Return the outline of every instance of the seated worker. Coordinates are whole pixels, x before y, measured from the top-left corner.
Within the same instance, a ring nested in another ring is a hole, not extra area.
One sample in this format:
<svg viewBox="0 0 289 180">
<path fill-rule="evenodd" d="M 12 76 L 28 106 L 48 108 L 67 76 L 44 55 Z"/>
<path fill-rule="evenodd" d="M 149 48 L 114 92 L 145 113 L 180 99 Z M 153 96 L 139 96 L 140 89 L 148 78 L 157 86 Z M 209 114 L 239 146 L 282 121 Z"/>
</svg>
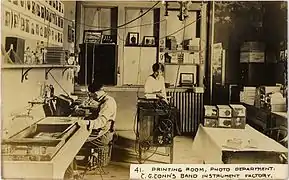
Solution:
<svg viewBox="0 0 289 180">
<path fill-rule="evenodd" d="M 147 79 L 145 83 L 144 88 L 145 97 L 147 98 L 156 96 L 157 97 L 163 100 L 167 103 L 168 103 L 167 98 L 165 86 L 165 81 L 163 75 L 164 69 L 164 65 L 160 63 L 154 63 L 152 67 L 153 72 Z"/>
<path fill-rule="evenodd" d="M 102 130 L 107 133 L 94 141 L 96 141 L 102 145 L 103 144 L 107 144 L 112 140 L 114 132 L 114 123 L 116 116 L 117 107 L 116 102 L 113 97 L 109 96 L 103 89 L 103 84 L 99 82 L 94 82 L 88 86 L 89 104 L 88 104 L 84 106 L 90 108 L 92 114 L 88 116 L 84 119 L 87 121 L 88 128 L 92 129 L 92 136 L 96 132 L 100 130 Z M 92 140 L 93 139 L 89 138 L 88 141 Z"/>
<path fill-rule="evenodd" d="M 92 152 L 96 149 L 102 148 L 111 144 L 114 139 L 115 132 L 114 128 L 114 124 L 116 116 L 117 108 L 116 102 L 113 97 L 109 96 L 103 89 L 103 84 L 99 82 L 94 82 L 88 86 L 88 96 L 89 96 L 88 100 L 81 104 L 80 108 L 90 109 L 90 115 L 84 118 L 86 122 L 88 130 L 91 130 L 91 133 L 82 148 L 79 152 L 77 156 L 83 157 L 85 158 L 76 162 L 77 166 L 84 166 L 89 169 L 94 168 L 98 166 L 102 166 L 101 163 L 103 162 L 95 161 L 91 162 L 91 156 L 93 156 Z"/>
</svg>

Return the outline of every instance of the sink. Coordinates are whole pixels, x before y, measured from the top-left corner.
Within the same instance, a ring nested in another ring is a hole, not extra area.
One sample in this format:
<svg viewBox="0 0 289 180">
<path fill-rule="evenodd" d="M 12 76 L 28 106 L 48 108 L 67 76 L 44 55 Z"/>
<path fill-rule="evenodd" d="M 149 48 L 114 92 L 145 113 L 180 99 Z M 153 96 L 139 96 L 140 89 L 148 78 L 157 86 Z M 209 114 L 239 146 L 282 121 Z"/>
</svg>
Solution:
<svg viewBox="0 0 289 180">
<path fill-rule="evenodd" d="M 80 127 L 77 122 L 63 123 L 46 123 L 40 122 L 29 127 L 7 139 L 2 139 L 2 157 L 4 161 L 50 161 L 67 141 L 68 141 L 70 137 L 78 131 Z"/>
</svg>

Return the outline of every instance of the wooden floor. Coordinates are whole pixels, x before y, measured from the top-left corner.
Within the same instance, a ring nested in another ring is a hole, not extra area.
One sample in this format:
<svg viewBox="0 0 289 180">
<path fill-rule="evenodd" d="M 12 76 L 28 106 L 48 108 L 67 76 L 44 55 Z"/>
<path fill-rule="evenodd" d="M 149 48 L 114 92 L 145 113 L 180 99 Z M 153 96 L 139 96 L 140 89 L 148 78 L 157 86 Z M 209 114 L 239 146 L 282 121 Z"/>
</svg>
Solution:
<svg viewBox="0 0 289 180">
<path fill-rule="evenodd" d="M 195 157 L 193 155 L 190 150 L 191 150 L 192 146 L 193 139 L 190 137 L 185 137 L 179 136 L 174 138 L 174 158 L 173 163 L 176 164 L 201 164 L 202 162 L 200 161 Z M 99 171 L 88 172 L 85 177 L 85 180 L 102 180 L 100 179 L 107 180 L 128 180 L 129 178 L 129 163 L 115 162 L 112 161 L 109 166 L 105 167 L 104 170 L 107 173 L 101 176 L 103 177 L 100 176 Z"/>
</svg>

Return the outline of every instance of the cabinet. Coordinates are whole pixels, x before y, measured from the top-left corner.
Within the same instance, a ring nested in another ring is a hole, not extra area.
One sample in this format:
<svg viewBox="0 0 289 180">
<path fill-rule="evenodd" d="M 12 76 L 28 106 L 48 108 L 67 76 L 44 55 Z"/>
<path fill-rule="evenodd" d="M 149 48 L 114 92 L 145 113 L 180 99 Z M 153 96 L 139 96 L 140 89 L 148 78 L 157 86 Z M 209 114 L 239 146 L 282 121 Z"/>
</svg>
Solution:
<svg viewBox="0 0 289 180">
<path fill-rule="evenodd" d="M 144 85 L 147 77 L 151 74 L 152 74 L 152 65 L 157 62 L 156 61 L 156 54 L 157 48 L 155 47 L 134 47 L 126 46 L 128 47 L 124 47 L 124 54 L 123 75 L 123 84 L 126 85 Z"/>
</svg>

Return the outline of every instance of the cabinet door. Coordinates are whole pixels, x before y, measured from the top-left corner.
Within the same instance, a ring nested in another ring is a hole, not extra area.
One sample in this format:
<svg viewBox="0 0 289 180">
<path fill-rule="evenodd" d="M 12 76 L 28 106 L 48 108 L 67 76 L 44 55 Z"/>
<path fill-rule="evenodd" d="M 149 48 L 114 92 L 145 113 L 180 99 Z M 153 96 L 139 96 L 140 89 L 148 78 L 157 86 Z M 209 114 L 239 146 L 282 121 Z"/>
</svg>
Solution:
<svg viewBox="0 0 289 180">
<path fill-rule="evenodd" d="M 147 78 L 151 73 L 152 75 L 152 66 L 155 62 L 156 64 L 156 57 L 157 53 L 156 52 L 157 48 L 155 47 L 141 47 L 140 62 L 140 68 L 139 79 L 138 84 L 140 85 L 144 85 Z"/>
<path fill-rule="evenodd" d="M 124 47 L 124 54 L 123 73 L 123 84 L 126 85 L 137 85 L 138 83 L 139 66 L 140 52 L 140 47 Z"/>
</svg>

